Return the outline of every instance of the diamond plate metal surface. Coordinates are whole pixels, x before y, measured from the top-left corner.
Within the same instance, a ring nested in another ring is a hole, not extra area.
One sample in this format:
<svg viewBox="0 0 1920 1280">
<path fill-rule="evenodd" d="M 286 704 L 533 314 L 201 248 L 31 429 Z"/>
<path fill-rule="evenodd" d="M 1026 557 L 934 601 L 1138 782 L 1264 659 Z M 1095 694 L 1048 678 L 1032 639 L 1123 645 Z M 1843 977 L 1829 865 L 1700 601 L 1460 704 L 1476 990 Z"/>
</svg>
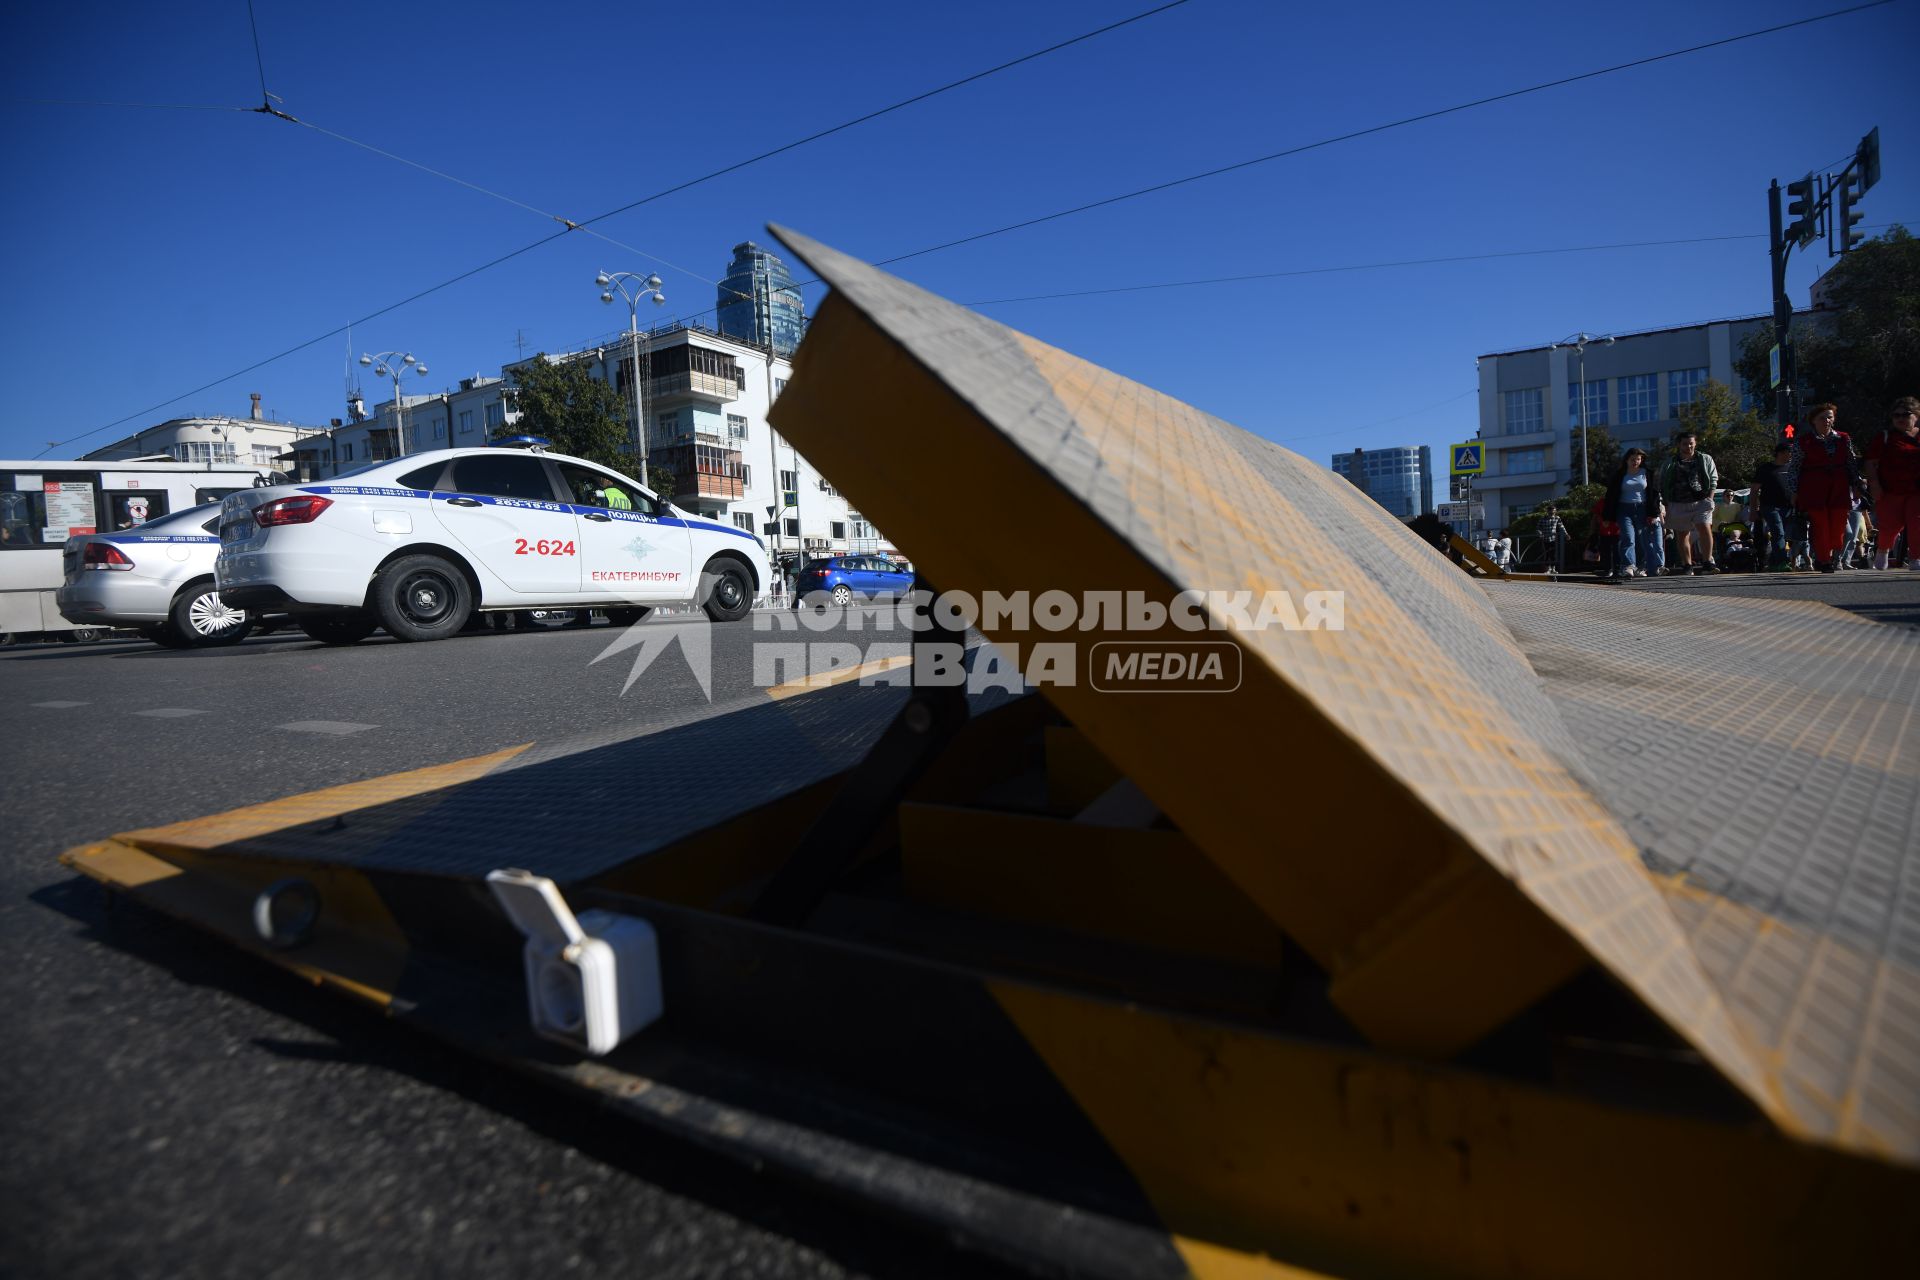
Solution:
<svg viewBox="0 0 1920 1280">
<path fill-rule="evenodd" d="M 1742 1037 L 1752 1045 L 1781 1104 L 1807 1132 L 1910 1161 L 1920 1158 L 1920 632 L 1860 619 L 1822 604 L 1491 583 L 1486 588 L 1577 740 L 1597 787 L 1661 882 L 1691 948 L 1724 996 Z"/>
<path fill-rule="evenodd" d="M 804 346 L 779 427 L 942 582 L 976 581 L 1013 564 L 1038 534 L 1081 529 L 1090 516 L 1171 585 L 1200 591 L 1344 590 L 1347 628 L 1338 634 L 1241 631 L 1235 637 L 1319 717 L 1288 717 L 1271 779 L 1284 780 L 1288 756 L 1357 749 L 1386 775 L 1324 803 L 1354 807 L 1358 824 L 1399 790 L 1506 880 L 1785 1128 L 1812 1136 L 1920 1154 L 1920 1128 L 1897 1102 L 1907 1084 L 1893 1055 L 1860 1038 L 1887 1033 L 1890 1045 L 1914 1026 L 1899 1014 L 1910 994 L 1900 975 L 1865 971 L 1828 949 L 1816 963 L 1777 938 L 1739 950 L 1733 919 L 1673 898 L 1642 865 L 1641 806 L 1596 764 L 1584 720 L 1570 727 L 1533 666 L 1539 655 L 1511 635 L 1480 590 L 1351 486 L 1318 465 L 1175 400 L 990 321 L 805 237 L 775 230 L 869 327 L 962 407 L 942 416 L 940 445 L 972 463 L 1013 458 L 1040 473 L 1052 498 L 1017 529 L 945 541 L 938 516 L 894 500 L 829 433 L 852 428 L 819 412 L 835 391 L 804 387 L 809 353 Z M 1879 672 L 1879 694 L 1836 685 L 1803 725 L 1764 728 L 1761 737 L 1811 752 L 1806 787 L 1822 798 L 1763 832 L 1755 814 L 1727 817 L 1749 844 L 1741 874 L 1839 914 L 1841 899 L 1869 935 L 1887 918 L 1835 887 L 1893 875 L 1895 838 L 1912 843 L 1911 778 L 1903 798 L 1848 771 L 1848 759 L 1911 747 L 1898 699 L 1912 700 L 1905 669 Z M 1243 697 L 1222 722 L 1194 720 L 1143 753 L 1114 718 L 1073 705 L 1074 720 L 1255 897 L 1296 931 L 1320 925 L 1259 880 L 1262 862 L 1293 863 L 1308 887 L 1338 850 L 1298 847 L 1273 830 L 1274 785 L 1209 777 L 1194 746 L 1224 733 L 1257 739 L 1271 724 Z M 1796 659 L 1750 677 L 1725 663 L 1705 627 L 1683 647 L 1731 678 L 1699 725 L 1672 734 L 1710 757 L 1756 707 L 1773 705 L 1782 678 L 1804 694 L 1842 676 L 1801 669 L 1871 653 L 1888 661 L 1884 640 L 1826 631 L 1788 635 L 1777 655 Z M 1407 884 L 1424 851 L 1367 849 L 1382 885 L 1374 916 L 1348 922 L 1361 944 L 1411 935 Z M 1816 968 L 1825 993 L 1855 1014 L 1826 1017 L 1819 1029 L 1762 1036 L 1752 1008 L 1789 969 L 1801 977 L 1808 1006 Z M 815 357 L 815 367 L 871 369 L 894 389 L 912 385 L 856 324 L 832 321 L 808 340 L 842 344 Z M 1676 652 L 1669 640 L 1638 651 L 1602 627 L 1583 638 L 1616 681 L 1631 682 Z M 1709 835 L 1699 805 L 1659 801 L 1673 866 L 1719 866 L 1693 853 Z M 1852 847 L 1871 828 L 1887 841 L 1838 879 L 1791 856 L 1810 842 Z M 1461 917 L 1435 913 L 1416 943 L 1441 956 L 1488 945 Z M 1057 588 L 1097 586 L 1094 572 L 1063 564 Z M 1875 1066 L 1856 1087 L 1842 1079 L 1864 1050 Z M 1853 1115 L 1892 1116 L 1869 1140 Z M 1905 928 L 1882 932 L 1887 950 L 1911 945 Z M 1643 757 L 1656 775 L 1666 747 L 1649 744 Z M 1576 588 L 1536 587 L 1568 602 Z"/>
</svg>

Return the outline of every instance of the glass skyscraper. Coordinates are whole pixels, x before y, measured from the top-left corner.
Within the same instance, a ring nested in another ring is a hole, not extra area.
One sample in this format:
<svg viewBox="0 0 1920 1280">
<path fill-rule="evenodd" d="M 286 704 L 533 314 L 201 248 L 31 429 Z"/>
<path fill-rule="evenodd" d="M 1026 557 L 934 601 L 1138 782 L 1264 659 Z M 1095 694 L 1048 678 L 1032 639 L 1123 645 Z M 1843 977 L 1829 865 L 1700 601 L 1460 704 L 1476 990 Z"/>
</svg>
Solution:
<svg viewBox="0 0 1920 1280">
<path fill-rule="evenodd" d="M 1406 519 L 1433 512 L 1431 456 L 1429 446 L 1366 450 L 1358 449 L 1331 458 L 1332 470 L 1350 481 L 1395 516 Z"/>
<path fill-rule="evenodd" d="M 734 246 L 734 258 L 719 288 L 717 312 L 719 332 L 728 336 L 772 347 L 776 355 L 790 356 L 799 343 L 805 328 L 804 301 L 786 264 L 777 256 L 749 241 Z"/>
</svg>

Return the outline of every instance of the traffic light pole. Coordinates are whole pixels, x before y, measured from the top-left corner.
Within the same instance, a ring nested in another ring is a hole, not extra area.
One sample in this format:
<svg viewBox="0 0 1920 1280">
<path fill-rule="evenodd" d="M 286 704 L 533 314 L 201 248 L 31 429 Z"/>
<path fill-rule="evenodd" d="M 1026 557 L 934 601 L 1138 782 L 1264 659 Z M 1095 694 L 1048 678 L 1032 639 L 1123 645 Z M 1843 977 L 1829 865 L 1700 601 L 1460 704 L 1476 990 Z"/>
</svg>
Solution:
<svg viewBox="0 0 1920 1280">
<path fill-rule="evenodd" d="M 1877 126 L 1860 140 L 1852 159 L 1838 175 L 1810 173 L 1788 184 L 1786 212 L 1795 216 L 1790 226 L 1783 220 L 1780 184 L 1776 178 L 1769 187 L 1770 250 L 1775 349 L 1778 354 L 1778 381 L 1775 386 L 1776 419 L 1783 432 L 1794 419 L 1798 390 L 1791 333 L 1792 307 L 1786 288 L 1786 262 L 1793 246 L 1809 247 L 1825 228 L 1830 256 L 1841 256 L 1858 245 L 1863 235 L 1852 229 L 1863 217 L 1854 206 L 1880 178 L 1880 134 Z M 1837 198 L 1838 216 L 1833 207 Z"/>
<path fill-rule="evenodd" d="M 1774 344 L 1778 353 L 1780 382 L 1775 397 L 1777 426 L 1783 430 L 1792 419 L 1790 402 L 1795 384 L 1790 336 L 1792 306 L 1786 290 L 1786 266 L 1790 245 L 1783 232 L 1779 182 L 1776 178 L 1769 187 L 1769 206 L 1774 332 Z"/>
</svg>

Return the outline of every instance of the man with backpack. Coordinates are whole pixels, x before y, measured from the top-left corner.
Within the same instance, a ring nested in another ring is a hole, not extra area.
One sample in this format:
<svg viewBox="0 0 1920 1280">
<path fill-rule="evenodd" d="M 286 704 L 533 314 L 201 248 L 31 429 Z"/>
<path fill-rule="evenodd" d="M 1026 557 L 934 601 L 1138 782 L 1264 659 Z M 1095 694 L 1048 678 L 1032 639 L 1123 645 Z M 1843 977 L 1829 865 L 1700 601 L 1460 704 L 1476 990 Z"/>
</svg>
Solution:
<svg viewBox="0 0 1920 1280">
<path fill-rule="evenodd" d="M 1674 575 L 1720 571 L 1714 557 L 1713 525 L 1714 495 L 1718 482 L 1717 469 L 1711 456 L 1700 451 L 1698 433 L 1690 429 L 1682 431 L 1676 440 L 1676 451 L 1661 470 L 1660 492 L 1668 509 L 1668 522 L 1674 537 L 1678 564 L 1671 569 Z M 1694 562 L 1692 542 L 1697 538 L 1701 556 L 1698 563 Z"/>
</svg>

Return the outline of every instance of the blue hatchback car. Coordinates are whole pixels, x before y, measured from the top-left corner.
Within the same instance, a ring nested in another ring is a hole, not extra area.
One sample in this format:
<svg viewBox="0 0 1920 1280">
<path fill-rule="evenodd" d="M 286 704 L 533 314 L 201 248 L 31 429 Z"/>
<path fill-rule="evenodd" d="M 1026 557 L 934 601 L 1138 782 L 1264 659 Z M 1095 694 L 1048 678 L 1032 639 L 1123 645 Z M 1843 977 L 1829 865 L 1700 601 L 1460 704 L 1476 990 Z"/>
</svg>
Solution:
<svg viewBox="0 0 1920 1280">
<path fill-rule="evenodd" d="M 836 605 L 846 606 L 856 599 L 902 595 L 911 589 L 915 576 L 887 558 L 875 555 L 843 555 L 809 562 L 796 574 L 794 596 L 796 608 L 803 602 L 819 605 L 829 599 Z"/>
</svg>

